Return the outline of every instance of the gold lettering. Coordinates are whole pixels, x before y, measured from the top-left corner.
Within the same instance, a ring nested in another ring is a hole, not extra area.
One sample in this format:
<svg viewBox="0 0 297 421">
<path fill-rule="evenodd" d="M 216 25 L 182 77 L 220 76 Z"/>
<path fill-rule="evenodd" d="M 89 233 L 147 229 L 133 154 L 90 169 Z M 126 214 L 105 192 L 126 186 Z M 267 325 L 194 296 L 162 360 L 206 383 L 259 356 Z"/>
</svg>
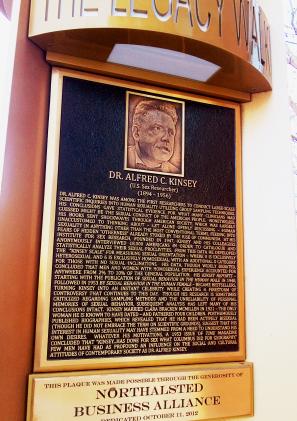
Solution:
<svg viewBox="0 0 297 421">
<path fill-rule="evenodd" d="M 265 15 L 262 9 L 263 8 L 259 8 L 259 15 L 260 37 L 260 43 L 261 59 L 261 63 L 267 71 L 271 71 L 270 50 L 269 28 L 267 24 Z"/>
<path fill-rule="evenodd" d="M 199 10 L 199 0 L 196 0 L 195 4 L 196 8 L 196 17 L 199 29 L 203 32 L 207 32 L 209 30 L 211 18 L 211 14 L 209 11 L 208 14 L 207 20 L 204 24 L 202 21 L 200 17 Z"/>
<path fill-rule="evenodd" d="M 85 7 L 85 0 L 81 0 L 80 9 L 80 16 L 98 16 L 98 13 L 99 9 L 94 7 Z M 74 11 L 74 1 L 76 0 L 73 0 L 72 14 Z"/>
<path fill-rule="evenodd" d="M 137 8 L 135 8 L 134 4 L 135 0 L 130 0 L 130 14 L 132 17 L 141 18 L 145 18 L 145 20 L 148 16 L 148 14 L 147 10 L 141 10 Z"/>
<path fill-rule="evenodd" d="M 49 5 L 49 0 L 46 0 L 45 11 L 45 21 L 49 20 L 48 19 L 48 15 Z"/>
<path fill-rule="evenodd" d="M 62 1 L 60 0 L 59 0 L 58 7 L 58 19 L 60 19 L 61 15 L 61 5 Z"/>
<path fill-rule="evenodd" d="M 250 9 L 250 4 L 248 0 L 239 0 L 239 12 L 237 13 L 236 1 L 234 0 L 233 0 L 236 28 L 236 32 L 238 44 L 240 44 L 241 37 L 241 33 L 242 23 L 244 27 L 244 30 L 245 40 L 246 46 L 248 46 L 249 35 L 249 31 Z"/>
<path fill-rule="evenodd" d="M 272 68 L 271 67 L 271 53 L 270 34 L 270 29 L 268 25 L 266 25 L 265 30 L 265 39 L 264 44 L 265 42 L 266 60 L 266 67 L 268 72 L 271 73 Z"/>
<path fill-rule="evenodd" d="M 169 20 L 172 16 L 173 12 L 173 9 L 172 0 L 168 0 L 168 8 L 167 12 L 163 13 L 159 11 L 156 4 L 156 0 L 153 0 L 152 3 L 153 10 L 155 15 L 160 21 L 165 22 Z"/>
<path fill-rule="evenodd" d="M 254 47 L 256 43 L 258 58 L 259 62 L 261 59 L 259 42 L 258 27 L 256 16 L 256 8 L 257 7 L 253 6 L 252 19 L 252 37 L 251 44 L 252 42 L 251 49 L 251 55 L 253 55 Z"/>
<path fill-rule="evenodd" d="M 45 21 L 48 21 L 49 17 L 50 0 L 46 0 L 45 7 L 45 13 L 44 17 Z M 59 0 L 58 3 L 57 14 L 57 18 L 60 19 L 62 19 L 61 18 L 62 0 Z M 77 0 L 72 0 L 72 17 L 74 17 L 75 9 L 75 1 Z M 80 0 L 82 1 L 84 0 Z"/>
<path fill-rule="evenodd" d="M 114 16 L 127 16 L 127 9 L 123 8 L 120 8 L 116 7 L 116 0 L 112 0 L 111 7 L 111 15 Z"/>
<path fill-rule="evenodd" d="M 222 34 L 222 14 L 223 4 L 224 0 L 217 0 L 218 11 L 219 15 L 219 35 L 221 38 Z"/>
<path fill-rule="evenodd" d="M 183 8 L 187 10 L 188 11 L 189 19 L 191 27 L 193 27 L 193 23 L 191 11 L 189 0 L 177 0 L 175 16 L 175 22 L 177 23 L 179 11 L 180 8 Z"/>
</svg>

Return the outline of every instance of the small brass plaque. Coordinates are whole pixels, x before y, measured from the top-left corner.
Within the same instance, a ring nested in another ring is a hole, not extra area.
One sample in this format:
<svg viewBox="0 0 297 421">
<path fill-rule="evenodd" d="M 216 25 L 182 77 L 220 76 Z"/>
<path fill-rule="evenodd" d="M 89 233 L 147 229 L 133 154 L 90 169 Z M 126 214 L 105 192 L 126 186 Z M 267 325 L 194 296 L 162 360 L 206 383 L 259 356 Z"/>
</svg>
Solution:
<svg viewBox="0 0 297 421">
<path fill-rule="evenodd" d="M 81 372 L 77 373 L 43 374 L 30 376 L 27 421 L 71 421 L 76 420 L 87 421 L 124 421 L 185 420 L 189 421 L 253 415 L 253 368 L 251 363 L 231 363 L 224 364 L 166 367 L 155 368 Z"/>
</svg>

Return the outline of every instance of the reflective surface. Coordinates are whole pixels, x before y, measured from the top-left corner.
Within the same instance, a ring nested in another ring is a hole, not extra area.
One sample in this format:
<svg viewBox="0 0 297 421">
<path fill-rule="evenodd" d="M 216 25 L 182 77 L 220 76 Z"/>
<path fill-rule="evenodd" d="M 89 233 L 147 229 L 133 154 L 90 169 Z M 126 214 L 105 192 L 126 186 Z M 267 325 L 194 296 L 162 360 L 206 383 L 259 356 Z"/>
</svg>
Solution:
<svg viewBox="0 0 297 421">
<path fill-rule="evenodd" d="M 214 63 L 222 68 L 208 83 L 249 92 L 265 91 L 271 89 L 271 63 L 269 27 L 263 11 L 253 2 L 244 1 L 230 2 L 211 2 L 205 1 L 186 3 L 167 3 L 168 8 L 160 8 L 160 3 L 156 2 L 149 3 L 142 0 L 132 2 L 130 7 L 127 1 L 98 2 L 94 0 L 88 3 L 75 1 L 66 3 L 59 0 L 35 1 L 31 3 L 30 37 L 40 46 L 48 51 L 63 53 L 80 57 L 105 61 L 116 43 L 138 44 L 170 49 L 189 54 Z"/>
<path fill-rule="evenodd" d="M 75 419 L 86 420 L 95 419 L 99 421 L 107 420 L 111 421 L 124 420 L 150 421 L 159 419 L 192 421 L 253 415 L 253 369 L 251 363 L 244 364 L 224 364 L 218 365 L 181 367 L 144 369 L 91 372 L 30 376 L 27 421 L 69 421 Z"/>
</svg>

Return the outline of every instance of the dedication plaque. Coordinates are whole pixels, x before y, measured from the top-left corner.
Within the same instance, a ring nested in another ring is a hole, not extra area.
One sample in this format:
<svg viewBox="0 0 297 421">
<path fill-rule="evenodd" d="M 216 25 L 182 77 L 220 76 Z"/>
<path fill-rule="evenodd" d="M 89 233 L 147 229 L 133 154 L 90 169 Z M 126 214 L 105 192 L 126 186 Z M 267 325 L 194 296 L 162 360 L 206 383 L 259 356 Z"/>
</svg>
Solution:
<svg viewBox="0 0 297 421">
<path fill-rule="evenodd" d="M 41 263 L 35 360 L 35 371 L 45 371 L 232 361 L 243 361 L 245 356 L 243 267 L 242 253 L 240 105 L 162 89 L 155 89 L 138 84 L 67 71 L 53 70 Z"/>
<path fill-rule="evenodd" d="M 171 368 L 147 368 L 145 373 L 140 369 L 131 369 L 107 371 L 103 370 L 95 372 L 52 374 L 43 374 L 30 376 L 27 421 L 71 421 L 75 420 L 118 421 L 152 421 L 163 420 L 167 421 L 184 420 L 188 421 L 205 420 L 220 418 L 245 416 L 253 414 L 253 374 L 252 365 L 246 363 L 226 364 L 201 366 L 183 366 Z"/>
</svg>

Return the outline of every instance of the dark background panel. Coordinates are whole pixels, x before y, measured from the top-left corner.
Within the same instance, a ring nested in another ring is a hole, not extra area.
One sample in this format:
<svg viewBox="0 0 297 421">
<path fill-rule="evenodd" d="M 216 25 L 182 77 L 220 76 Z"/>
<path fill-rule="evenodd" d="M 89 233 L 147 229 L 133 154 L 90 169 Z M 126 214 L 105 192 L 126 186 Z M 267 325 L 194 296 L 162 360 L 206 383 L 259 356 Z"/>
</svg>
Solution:
<svg viewBox="0 0 297 421">
<path fill-rule="evenodd" d="M 123 166 L 123 155 L 125 136 L 125 90 L 111 86 L 65 77 L 63 89 L 61 133 L 59 176 L 59 189 L 77 192 L 98 193 L 106 189 L 105 185 L 109 169 L 121 170 Z"/>
<path fill-rule="evenodd" d="M 109 180 L 108 175 L 110 170 L 122 172 L 124 178 L 127 173 L 124 169 L 126 95 L 126 89 L 73 78 L 64 77 L 61 128 L 60 159 L 58 182 L 58 190 L 113 195 L 135 196 L 136 192 L 129 189 L 129 182 L 122 180 L 116 182 Z M 171 200 L 227 206 L 235 206 L 235 132 L 234 128 L 235 114 L 233 109 L 189 101 L 185 101 L 185 178 L 197 180 L 197 188 L 193 189 L 180 187 L 178 195 L 173 196 Z"/>
<path fill-rule="evenodd" d="M 198 179 L 199 187 L 194 202 L 226 206 L 235 206 L 235 174 L 234 170 L 235 154 L 235 111 L 232 109 L 188 101 L 186 102 L 185 125 L 185 142 L 186 147 L 185 152 L 185 177 L 191 179 Z"/>
<path fill-rule="evenodd" d="M 136 175 L 136 171 L 124 171 L 126 100 L 126 89 L 109 85 L 105 85 L 80 79 L 65 77 L 63 87 L 58 182 L 57 195 L 61 191 L 108 195 L 123 197 L 137 197 L 137 191 L 130 189 L 130 181 L 109 179 L 109 171 L 120 171 L 124 179 L 128 173 Z M 197 180 L 197 188 L 178 187 L 178 193 L 173 195 L 171 200 L 176 201 L 235 207 L 235 113 L 233 109 L 185 100 L 185 179 Z M 187 351 L 182 353 L 217 352 L 238 351 L 238 344 L 189 347 Z M 165 175 L 169 179 L 181 180 L 184 178 Z M 51 298 L 50 321 L 53 302 Z M 57 250 L 54 244 L 54 257 Z M 55 256 L 53 266 L 55 268 Z"/>
</svg>

